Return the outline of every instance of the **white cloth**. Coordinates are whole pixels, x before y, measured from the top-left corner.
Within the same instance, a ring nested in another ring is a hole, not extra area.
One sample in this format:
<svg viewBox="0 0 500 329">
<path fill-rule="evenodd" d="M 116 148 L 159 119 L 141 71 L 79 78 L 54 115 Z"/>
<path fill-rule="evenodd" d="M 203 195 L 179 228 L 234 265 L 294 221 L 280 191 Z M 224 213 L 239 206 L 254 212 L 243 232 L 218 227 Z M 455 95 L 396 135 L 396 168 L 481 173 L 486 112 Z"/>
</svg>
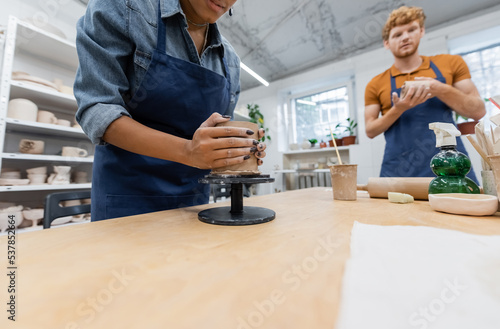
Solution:
<svg viewBox="0 0 500 329">
<path fill-rule="evenodd" d="M 366 225 L 356 222 L 352 230 L 351 243 L 351 257 L 347 262 L 343 281 L 340 311 L 336 329 L 473 329 L 500 329 L 500 236 L 483 236 L 427 227 Z"/>
</svg>

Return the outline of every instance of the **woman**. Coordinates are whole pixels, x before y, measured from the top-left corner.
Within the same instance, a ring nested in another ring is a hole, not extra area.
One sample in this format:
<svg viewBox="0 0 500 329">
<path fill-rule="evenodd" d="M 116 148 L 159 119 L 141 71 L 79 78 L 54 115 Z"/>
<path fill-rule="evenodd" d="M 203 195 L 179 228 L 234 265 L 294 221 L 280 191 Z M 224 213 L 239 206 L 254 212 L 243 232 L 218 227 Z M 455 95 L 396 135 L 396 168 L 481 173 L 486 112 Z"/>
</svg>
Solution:
<svg viewBox="0 0 500 329">
<path fill-rule="evenodd" d="M 221 36 L 215 23 L 237 0 L 143 0 L 117 1 L 94 0 L 89 3 L 86 14 L 79 20 L 77 27 L 77 47 L 80 63 L 74 87 L 78 103 L 77 120 L 91 140 L 97 144 L 93 166 L 92 221 L 208 203 L 209 185 L 198 183 L 198 179 L 207 174 L 210 169 L 247 161 L 251 152 L 255 152 L 260 165 L 265 154 L 265 144 L 246 138 L 251 132 L 241 128 L 228 128 L 215 127 L 216 123 L 228 121 L 234 110 L 239 94 L 239 59 L 230 44 Z"/>
</svg>

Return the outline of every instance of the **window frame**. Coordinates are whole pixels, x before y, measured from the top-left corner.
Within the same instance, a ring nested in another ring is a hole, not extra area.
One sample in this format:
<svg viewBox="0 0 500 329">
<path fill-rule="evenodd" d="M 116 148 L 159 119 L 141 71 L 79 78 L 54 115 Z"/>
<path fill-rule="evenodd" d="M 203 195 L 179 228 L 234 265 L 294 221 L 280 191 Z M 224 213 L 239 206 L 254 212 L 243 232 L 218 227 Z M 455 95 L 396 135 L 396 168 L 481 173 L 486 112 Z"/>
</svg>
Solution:
<svg viewBox="0 0 500 329">
<path fill-rule="evenodd" d="M 357 117 L 354 91 L 355 85 L 354 77 L 350 77 L 348 80 L 300 92 L 296 93 L 291 93 L 287 96 L 286 105 L 284 113 L 285 134 L 286 146 L 287 150 L 290 151 L 290 144 L 294 143 L 292 139 L 296 126 L 292 122 L 290 118 L 295 108 L 295 100 L 308 96 L 319 94 L 344 87 L 347 89 L 348 105 L 348 117 L 358 122 Z M 326 134 L 323 140 L 327 139 Z M 297 141 L 296 143 L 301 143 L 301 141 Z M 334 129 L 335 125 L 330 128 Z"/>
</svg>

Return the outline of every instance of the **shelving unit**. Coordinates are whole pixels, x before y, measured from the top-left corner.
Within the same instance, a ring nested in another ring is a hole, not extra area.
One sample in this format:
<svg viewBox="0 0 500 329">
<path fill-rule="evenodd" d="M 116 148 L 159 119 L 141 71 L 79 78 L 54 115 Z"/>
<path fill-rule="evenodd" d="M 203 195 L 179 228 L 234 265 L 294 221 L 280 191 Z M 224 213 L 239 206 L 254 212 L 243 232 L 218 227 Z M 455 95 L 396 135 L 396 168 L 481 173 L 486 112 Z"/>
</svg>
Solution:
<svg viewBox="0 0 500 329">
<path fill-rule="evenodd" d="M 315 148 L 297 150 L 287 151 L 282 154 L 287 155 L 302 154 L 313 153 L 326 153 L 335 152 L 335 148 L 329 147 L 324 148 L 320 148 L 314 147 Z M 338 148 L 339 152 L 349 150 L 349 146 L 339 146 Z"/>
<path fill-rule="evenodd" d="M 337 163 L 337 154 L 334 147 L 329 147 L 323 148 L 315 147 L 308 149 L 303 149 L 287 151 L 283 152 L 283 170 L 275 170 L 276 177 L 281 183 L 281 190 L 295 189 L 314 186 L 331 186 L 327 173 L 329 168 L 322 168 L 318 166 L 308 167 L 307 164 L 314 164 L 318 165 L 321 162 L 325 164 Z M 349 163 L 349 153 L 351 148 L 356 146 L 356 144 L 347 146 L 339 146 L 338 151 L 343 163 Z M 310 180 L 304 179 L 304 182 L 299 178 L 304 176 L 310 176 Z M 324 161 L 319 161 L 322 157 Z"/>
<path fill-rule="evenodd" d="M 50 81 L 58 78 L 67 86 L 72 86 L 78 66 L 78 59 L 75 44 L 10 15 L 1 56 L 0 105 L 0 168 L 12 168 L 21 170 L 22 178 L 26 178 L 26 169 L 43 166 L 48 166 L 48 176 L 52 173 L 52 166 L 72 166 L 72 171 L 86 171 L 90 181 L 94 147 L 80 128 L 69 127 L 52 124 L 20 120 L 7 117 L 9 100 L 20 98 L 28 99 L 36 104 L 39 110 L 53 111 L 57 118 L 68 120 L 73 123 L 77 105 L 75 97 L 44 86 L 12 79 L 12 72 L 19 71 Z M 43 207 L 45 196 L 55 191 L 87 189 L 91 187 L 91 183 L 54 185 L 47 184 L 35 185 L 0 186 L 0 198 L 2 202 L 8 202 L 33 208 Z M 39 155 L 19 153 L 19 143 L 21 139 L 43 140 L 45 144 L 44 154 Z M 62 146 L 72 146 L 82 148 L 89 152 L 89 157 L 61 157 Z"/>
</svg>

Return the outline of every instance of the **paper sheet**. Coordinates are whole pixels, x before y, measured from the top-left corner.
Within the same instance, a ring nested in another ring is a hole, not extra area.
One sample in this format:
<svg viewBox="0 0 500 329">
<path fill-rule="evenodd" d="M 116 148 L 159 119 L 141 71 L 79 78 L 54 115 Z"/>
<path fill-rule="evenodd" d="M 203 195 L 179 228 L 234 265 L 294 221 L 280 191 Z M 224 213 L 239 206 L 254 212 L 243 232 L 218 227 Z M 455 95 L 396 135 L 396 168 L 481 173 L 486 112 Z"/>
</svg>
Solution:
<svg viewBox="0 0 500 329">
<path fill-rule="evenodd" d="M 500 236 L 483 236 L 427 227 L 403 226 L 382 226 L 361 224 L 356 222 L 352 230 L 351 245 L 351 257 L 347 262 L 343 282 L 340 312 L 336 329 L 474 329 L 500 329 Z"/>
</svg>

